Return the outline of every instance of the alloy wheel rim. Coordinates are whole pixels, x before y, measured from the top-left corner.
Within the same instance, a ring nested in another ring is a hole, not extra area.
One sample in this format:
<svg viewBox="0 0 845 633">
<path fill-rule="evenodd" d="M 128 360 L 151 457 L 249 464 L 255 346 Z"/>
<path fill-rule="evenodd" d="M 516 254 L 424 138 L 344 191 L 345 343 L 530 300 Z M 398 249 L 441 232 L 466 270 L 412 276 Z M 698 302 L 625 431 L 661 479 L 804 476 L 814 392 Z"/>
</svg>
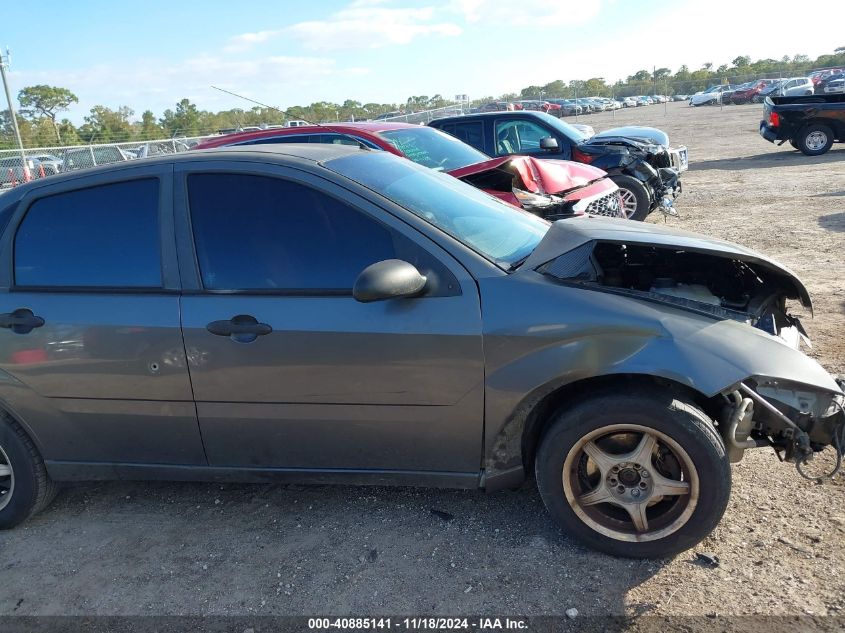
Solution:
<svg viewBox="0 0 845 633">
<path fill-rule="evenodd" d="M 637 201 L 634 192 L 628 189 L 620 188 L 621 207 L 620 212 L 625 219 L 630 219 L 635 214 L 637 207 Z"/>
<path fill-rule="evenodd" d="M 826 134 L 821 131 L 814 131 L 808 135 L 805 141 L 805 145 L 809 150 L 816 151 L 822 149 L 827 143 L 828 139 Z"/>
<path fill-rule="evenodd" d="M 11 462 L 2 446 L 0 446 L 0 510 L 4 509 L 10 501 L 14 490 L 14 473 L 11 466 Z"/>
<path fill-rule="evenodd" d="M 651 428 L 633 424 L 616 424 L 600 428 L 582 437 L 569 451 L 563 464 L 562 481 L 567 502 L 578 517 L 594 531 L 617 540 L 631 542 L 646 542 L 664 538 L 681 529 L 689 520 L 696 508 L 699 496 L 699 477 L 691 458 L 681 446 L 666 434 Z"/>
</svg>

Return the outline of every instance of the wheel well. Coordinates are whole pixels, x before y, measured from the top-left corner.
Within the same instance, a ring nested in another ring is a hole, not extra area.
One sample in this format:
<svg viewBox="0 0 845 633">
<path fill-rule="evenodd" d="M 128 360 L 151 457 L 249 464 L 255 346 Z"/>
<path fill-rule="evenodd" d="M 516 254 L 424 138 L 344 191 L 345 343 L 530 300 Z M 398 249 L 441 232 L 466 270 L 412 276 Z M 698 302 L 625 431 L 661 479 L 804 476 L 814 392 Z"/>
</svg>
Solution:
<svg viewBox="0 0 845 633">
<path fill-rule="evenodd" d="M 526 474 L 532 471 L 537 448 L 545 430 L 555 413 L 561 409 L 587 399 L 599 396 L 602 392 L 635 390 L 640 391 L 658 389 L 672 392 L 693 402 L 713 420 L 717 420 L 722 404 L 718 397 L 710 398 L 686 385 L 670 380 L 652 376 L 635 374 L 616 374 L 589 378 L 565 385 L 543 397 L 533 408 L 526 418 L 521 442 L 523 467 Z"/>
<path fill-rule="evenodd" d="M 815 118 L 802 121 L 800 126 L 798 129 L 797 134 L 801 134 L 808 127 L 818 125 L 822 125 L 830 129 L 838 136 L 839 131 L 840 131 L 836 121 L 822 118 Z"/>
<path fill-rule="evenodd" d="M 18 426 L 32 443 L 42 458 L 44 453 L 39 439 L 28 425 L 9 407 L 4 403 L 0 401 L 0 420 L 8 419 Z"/>
</svg>

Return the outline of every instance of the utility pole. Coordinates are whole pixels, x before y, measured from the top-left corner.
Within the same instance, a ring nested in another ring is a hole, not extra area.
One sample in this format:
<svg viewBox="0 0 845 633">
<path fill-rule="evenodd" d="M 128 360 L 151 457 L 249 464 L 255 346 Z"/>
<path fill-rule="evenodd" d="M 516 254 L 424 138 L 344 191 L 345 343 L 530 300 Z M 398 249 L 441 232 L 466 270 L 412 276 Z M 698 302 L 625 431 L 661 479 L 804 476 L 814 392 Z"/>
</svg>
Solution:
<svg viewBox="0 0 845 633">
<path fill-rule="evenodd" d="M 22 162 L 22 171 L 25 182 L 30 180 L 30 176 L 23 145 L 10 92 L 6 74 L 6 68 L 10 63 L 10 53 L 7 47 L 5 57 L 0 50 L 0 72 L 8 105 L 8 109 L 19 149 Z"/>
</svg>

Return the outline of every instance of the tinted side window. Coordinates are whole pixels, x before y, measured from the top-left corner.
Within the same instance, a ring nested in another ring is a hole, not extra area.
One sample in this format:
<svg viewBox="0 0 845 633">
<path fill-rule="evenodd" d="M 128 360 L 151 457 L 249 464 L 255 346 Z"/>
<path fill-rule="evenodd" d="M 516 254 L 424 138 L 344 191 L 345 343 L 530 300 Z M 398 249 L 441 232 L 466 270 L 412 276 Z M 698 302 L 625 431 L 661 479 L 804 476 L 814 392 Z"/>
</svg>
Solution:
<svg viewBox="0 0 845 633">
<path fill-rule="evenodd" d="M 405 259 L 396 233 L 361 212 L 319 191 L 294 182 L 263 176 L 215 173 L 189 175 L 188 182 L 190 212 L 200 270 L 204 287 L 208 289 L 243 290 L 336 290 L 350 291 L 357 276 L 367 266 L 381 260 L 399 257 Z"/>
<path fill-rule="evenodd" d="M 464 123 L 455 123 L 454 129 L 449 130 L 449 134 L 478 149 L 482 149 L 484 145 L 484 139 L 483 134 L 484 124 L 480 121 L 468 121 Z"/>
<path fill-rule="evenodd" d="M 15 241 L 15 281 L 18 286 L 78 287 L 161 287 L 161 275 L 158 213 L 159 179 L 149 178 L 94 187 L 53 195 L 37 200 L 31 205 L 18 229 Z"/>
</svg>

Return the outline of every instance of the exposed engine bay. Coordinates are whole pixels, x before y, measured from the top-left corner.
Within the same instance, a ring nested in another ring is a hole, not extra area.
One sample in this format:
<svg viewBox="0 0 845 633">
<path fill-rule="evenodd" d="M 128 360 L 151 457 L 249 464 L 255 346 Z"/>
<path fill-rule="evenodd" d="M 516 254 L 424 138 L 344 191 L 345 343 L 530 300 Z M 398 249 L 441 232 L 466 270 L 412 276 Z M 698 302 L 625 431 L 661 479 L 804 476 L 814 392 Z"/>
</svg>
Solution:
<svg viewBox="0 0 845 633">
<path fill-rule="evenodd" d="M 647 299 L 667 303 L 716 317 L 741 321 L 779 337 L 796 349 L 801 341 L 810 343 L 799 320 L 787 313 L 786 300 L 800 298 L 790 280 L 774 271 L 732 258 L 671 248 L 637 244 L 594 242 L 582 246 L 568 254 L 570 270 L 563 270 L 561 259 L 552 261 L 544 271 L 556 276 L 589 283 Z"/>
<path fill-rule="evenodd" d="M 787 300 L 799 300 L 807 309 L 811 306 L 806 290 L 783 270 L 760 262 L 746 261 L 739 253 L 736 257 L 648 244 L 592 241 L 578 247 L 538 268 L 539 272 L 598 290 L 666 304 L 719 319 L 732 319 L 760 329 L 797 350 L 802 342 L 809 346 L 809 339 L 799 320 L 787 312 Z M 722 394 L 721 415 L 716 416 L 731 461 L 739 461 L 746 448 L 772 446 L 783 461 L 794 462 L 803 476 L 810 478 L 803 470 L 813 454 L 832 444 L 838 457 L 832 475 L 840 469 L 845 455 L 845 414 L 842 395 L 816 391 L 799 384 L 756 376 Z M 840 388 L 845 387 L 845 381 L 839 381 Z"/>
</svg>

